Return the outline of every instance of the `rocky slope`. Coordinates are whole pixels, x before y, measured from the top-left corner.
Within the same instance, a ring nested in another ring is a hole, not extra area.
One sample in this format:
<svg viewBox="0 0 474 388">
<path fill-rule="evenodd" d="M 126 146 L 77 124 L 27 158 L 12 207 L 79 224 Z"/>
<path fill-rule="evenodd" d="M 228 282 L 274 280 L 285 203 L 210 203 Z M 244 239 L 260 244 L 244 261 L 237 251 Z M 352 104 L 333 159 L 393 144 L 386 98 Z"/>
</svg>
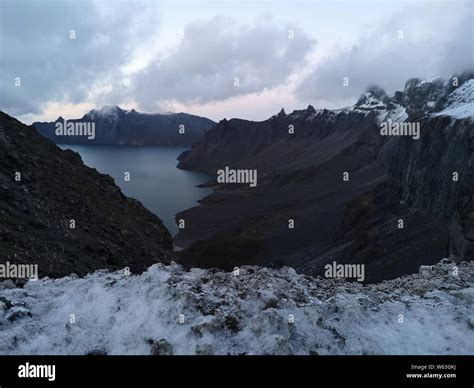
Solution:
<svg viewBox="0 0 474 388">
<path fill-rule="evenodd" d="M 80 278 L 70 277 L 53 280 L 45 279 L 28 283 L 22 288 L 0 290 L 0 354 L 153 354 L 158 355 L 181 354 L 296 354 L 309 355 L 348 354 L 368 355 L 373 354 L 474 354 L 474 342 L 469 340 L 473 336 L 474 270 L 473 262 L 454 263 L 446 260 L 436 266 L 422 266 L 417 274 L 366 286 L 335 279 L 312 278 L 300 275 L 290 268 L 275 270 L 256 267 L 242 267 L 238 274 L 199 269 L 187 272 L 177 265 L 154 265 L 140 276 L 126 276 L 122 271 L 110 273 L 102 271 Z"/>
<path fill-rule="evenodd" d="M 140 113 L 134 110 L 128 111 L 123 110 L 117 106 L 106 106 L 99 110 L 92 110 L 80 119 L 66 120 L 71 122 L 95 123 L 96 131 L 94 140 L 83 136 L 55 136 L 55 122 L 65 122 L 61 116 L 54 122 L 38 122 L 32 123 L 41 134 L 58 144 L 95 144 L 118 145 L 139 145 L 180 146 L 188 146 L 197 141 L 204 132 L 216 123 L 206 118 L 183 113 L 157 114 L 148 114 Z M 179 133 L 180 125 L 184 125 L 184 134 Z"/>
<path fill-rule="evenodd" d="M 40 276 L 60 277 L 74 273 L 81 275 L 103 268 L 116 269 L 128 266 L 133 271 L 139 272 L 158 262 L 168 263 L 173 258 L 171 237 L 159 218 L 144 208 L 140 202 L 124 196 L 111 177 L 85 166 L 78 154 L 69 150 L 64 151 L 37 133 L 34 127 L 25 125 L 0 111 L 0 252 L 1 262 L 38 264 Z"/>
<path fill-rule="evenodd" d="M 230 268 L 241 263 L 241 257 L 246 257 L 246 264 L 290 265 L 308 274 L 320 274 L 325 263 L 333 261 L 365 263 L 367 267 L 369 281 L 378 281 L 414 272 L 422 264 L 429 264 L 453 252 L 472 259 L 473 180 L 472 173 L 473 99 L 474 81 L 472 75 L 464 74 L 458 78 L 458 86 L 453 86 L 452 80 L 409 80 L 404 89 L 389 97 L 379 87 L 370 87 L 352 107 L 335 111 L 308 109 L 287 114 L 283 111 L 266 121 L 224 120 L 209 131 L 188 151 L 181 155 L 179 167 L 204 171 L 213 174 L 223 167 L 257 169 L 259 182 L 255 189 L 239 185 L 214 185 L 215 192 L 203 200 L 201 205 L 176 216 L 186 220 L 186 228 L 180 231 L 176 239 L 177 244 L 187 248 L 181 255 L 184 264 Z M 381 136 L 381 122 L 420 123 L 420 139 L 407 136 Z M 295 229 L 288 229 L 288 219 L 295 219 Z M 456 183 L 451 178 L 454 171 L 460 172 Z M 350 181 L 343 181 L 343 172 L 350 173 Z M 402 230 L 396 225 L 401 218 L 405 222 Z M 294 125 L 295 134 L 288 133 L 288 125 Z"/>
<path fill-rule="evenodd" d="M 464 79 L 456 90 L 448 83 L 436 79 L 431 82 L 412 80 L 408 82 L 404 92 L 397 95 L 406 105 L 411 116 L 407 116 L 407 120 L 420 121 L 421 141 L 414 141 L 409 138 L 400 138 L 392 148 L 388 174 L 386 182 L 356 198 L 347 204 L 339 232 L 339 245 L 334 249 L 328 251 L 321 257 L 309 261 L 302 266 L 301 271 L 312 274 L 320 273 L 325 260 L 341 257 L 345 260 L 370 264 L 371 269 L 368 280 L 382 279 L 413 272 L 418 264 L 431 262 L 424 261 L 427 252 L 434 257 L 442 255 L 455 254 L 471 260 L 474 256 L 474 175 L 473 139 L 474 133 L 474 79 Z M 395 228 L 400 219 L 404 222 L 404 229 Z M 459 180 L 452 180 L 456 172 Z M 433 99 L 438 102 L 426 104 Z"/>
</svg>

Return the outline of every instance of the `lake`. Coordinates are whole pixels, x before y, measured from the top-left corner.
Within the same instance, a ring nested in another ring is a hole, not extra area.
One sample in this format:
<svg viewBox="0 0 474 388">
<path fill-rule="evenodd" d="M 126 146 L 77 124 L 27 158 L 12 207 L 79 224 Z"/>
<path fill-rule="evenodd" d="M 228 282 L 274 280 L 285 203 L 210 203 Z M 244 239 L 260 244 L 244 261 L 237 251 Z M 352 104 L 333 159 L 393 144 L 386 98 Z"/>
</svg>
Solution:
<svg viewBox="0 0 474 388">
<path fill-rule="evenodd" d="M 61 145 L 62 149 L 70 149 L 79 153 L 87 166 L 95 168 L 100 172 L 112 176 L 125 195 L 139 200 L 148 209 L 161 218 L 169 231 L 173 236 L 179 231 L 175 222 L 175 214 L 183 210 L 196 206 L 198 200 L 211 193 L 209 188 L 197 188 L 196 185 L 209 181 L 211 177 L 207 174 L 177 169 L 177 157 L 187 148 L 173 147 L 161 147 L 107 146 Z M 130 181 L 125 181 L 124 176 L 125 172 L 130 172 Z"/>
</svg>

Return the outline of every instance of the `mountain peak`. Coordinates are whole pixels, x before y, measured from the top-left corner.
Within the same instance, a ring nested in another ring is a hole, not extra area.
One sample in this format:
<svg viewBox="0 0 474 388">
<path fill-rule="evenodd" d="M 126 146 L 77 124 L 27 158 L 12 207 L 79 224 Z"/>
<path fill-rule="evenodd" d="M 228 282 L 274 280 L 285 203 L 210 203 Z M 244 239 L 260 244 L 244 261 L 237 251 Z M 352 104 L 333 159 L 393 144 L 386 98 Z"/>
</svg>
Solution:
<svg viewBox="0 0 474 388">
<path fill-rule="evenodd" d="M 367 110 L 376 109 L 385 109 L 385 105 L 383 101 L 384 99 L 385 101 L 387 97 L 385 93 L 382 89 L 378 90 L 372 90 L 370 87 L 367 92 L 363 93 L 359 98 L 355 105 L 357 109 Z"/>
<path fill-rule="evenodd" d="M 417 86 L 421 83 L 421 79 L 417 78 L 411 78 L 406 81 L 404 89 L 405 93 L 408 90 L 413 88 Z"/>
<path fill-rule="evenodd" d="M 107 105 L 103 106 L 100 110 L 101 111 L 108 111 L 123 110 L 117 105 Z"/>
<path fill-rule="evenodd" d="M 370 86 L 366 89 L 366 93 L 370 93 L 372 96 L 378 100 L 383 101 L 386 97 L 387 99 L 387 95 L 384 89 L 383 89 L 379 86 L 374 84 L 372 85 L 368 85 Z"/>
<path fill-rule="evenodd" d="M 120 115 L 124 113 L 124 112 L 119 106 L 115 105 L 107 105 L 102 107 L 102 108 L 98 110 L 94 109 L 88 112 L 85 116 L 86 116 L 93 119 L 102 118 L 111 118 L 116 119 Z"/>
<path fill-rule="evenodd" d="M 105 114 L 115 114 L 119 112 L 123 112 L 123 110 L 117 105 L 105 105 L 107 106 L 103 106 L 99 111 L 100 113 Z"/>
</svg>

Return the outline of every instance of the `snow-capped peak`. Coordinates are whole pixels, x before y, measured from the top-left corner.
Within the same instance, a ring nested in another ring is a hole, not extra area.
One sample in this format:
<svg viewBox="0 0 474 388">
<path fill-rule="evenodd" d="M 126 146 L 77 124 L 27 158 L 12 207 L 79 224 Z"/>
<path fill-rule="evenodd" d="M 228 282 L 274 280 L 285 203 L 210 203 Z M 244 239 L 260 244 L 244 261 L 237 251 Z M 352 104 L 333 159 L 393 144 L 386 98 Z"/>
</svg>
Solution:
<svg viewBox="0 0 474 388">
<path fill-rule="evenodd" d="M 112 105 L 107 105 L 98 110 L 92 110 L 86 115 L 88 116 L 92 119 L 105 118 L 118 118 L 119 114 L 122 112 L 124 112 L 120 107 L 115 105 L 111 106 Z"/>
<path fill-rule="evenodd" d="M 367 88 L 366 92 L 361 95 L 358 100 L 354 106 L 353 110 L 360 111 L 383 110 L 387 108 L 386 102 L 388 101 L 388 97 L 383 89 L 375 85 L 373 85 Z"/>
<path fill-rule="evenodd" d="M 370 93 L 367 92 L 362 94 L 357 102 L 354 107 L 354 110 L 366 110 L 381 109 L 385 109 L 386 107 L 384 103 L 382 101 L 375 97 Z"/>
</svg>

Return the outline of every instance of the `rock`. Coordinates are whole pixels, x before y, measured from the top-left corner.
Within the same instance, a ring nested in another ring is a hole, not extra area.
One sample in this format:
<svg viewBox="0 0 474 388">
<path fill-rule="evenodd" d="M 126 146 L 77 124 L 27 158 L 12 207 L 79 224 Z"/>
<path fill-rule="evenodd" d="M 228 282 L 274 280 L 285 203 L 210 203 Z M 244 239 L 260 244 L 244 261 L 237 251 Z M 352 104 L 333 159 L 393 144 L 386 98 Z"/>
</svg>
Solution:
<svg viewBox="0 0 474 388">
<path fill-rule="evenodd" d="M 230 331 L 235 333 L 239 331 L 240 331 L 239 321 L 238 320 L 235 316 L 231 315 L 228 315 L 224 317 L 224 326 Z"/>
<path fill-rule="evenodd" d="M 198 355 L 214 355 L 214 350 L 211 344 L 198 344 L 196 345 L 195 354 Z"/>
<path fill-rule="evenodd" d="M 468 325 L 469 328 L 474 331 L 474 316 L 467 319 L 469 320 L 467 321 Z"/>
<path fill-rule="evenodd" d="M 11 289 L 16 288 L 16 286 L 14 282 L 10 279 L 7 279 L 7 280 L 0 282 L 0 289 Z"/>
<path fill-rule="evenodd" d="M 0 303 L 2 304 L 2 308 L 3 310 L 7 310 L 11 308 L 13 305 L 11 301 L 4 297 L 0 297 Z"/>
<path fill-rule="evenodd" d="M 167 341 L 164 339 L 160 339 L 159 341 L 155 341 L 155 340 L 150 339 L 146 342 L 150 345 L 150 354 L 153 355 L 173 355 L 173 348 L 171 344 Z"/>
<path fill-rule="evenodd" d="M 85 356 L 103 356 L 107 355 L 107 352 L 103 349 L 95 349 L 85 354 Z"/>
<path fill-rule="evenodd" d="M 22 308 L 15 307 L 11 309 L 10 309 L 9 313 L 6 315 L 6 319 L 11 322 L 14 322 L 20 319 L 22 319 L 26 317 L 30 317 L 31 319 L 32 315 L 31 312 L 26 309 Z"/>
</svg>

